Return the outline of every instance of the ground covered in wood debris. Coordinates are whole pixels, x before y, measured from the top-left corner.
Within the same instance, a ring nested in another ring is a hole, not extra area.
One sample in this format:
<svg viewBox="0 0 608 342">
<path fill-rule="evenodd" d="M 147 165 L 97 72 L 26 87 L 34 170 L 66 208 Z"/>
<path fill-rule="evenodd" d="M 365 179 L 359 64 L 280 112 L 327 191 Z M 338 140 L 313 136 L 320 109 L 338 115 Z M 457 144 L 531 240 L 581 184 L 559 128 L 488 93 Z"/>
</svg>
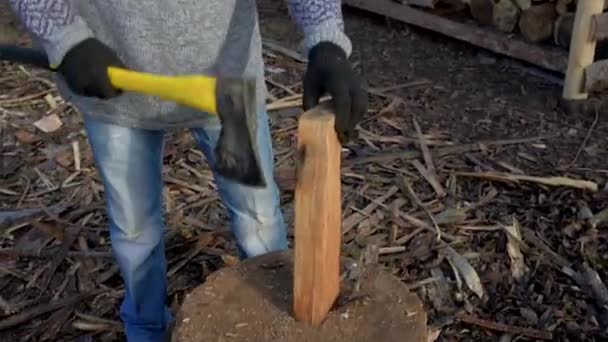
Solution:
<svg viewBox="0 0 608 342">
<path fill-rule="evenodd" d="M 407 283 L 424 301 L 430 317 L 429 328 L 436 341 L 509 341 L 514 340 L 597 341 L 606 339 L 608 294 L 602 281 L 607 275 L 605 222 L 608 218 L 607 159 L 608 125 L 603 115 L 565 115 L 556 108 L 561 88 L 553 78 L 534 69 L 437 36 L 361 12 L 347 10 L 347 30 L 354 43 L 353 64 L 365 75 L 370 91 L 370 110 L 359 126 L 359 138 L 345 146 L 343 157 L 343 255 L 356 258 L 377 249 L 379 262 Z M 123 288 L 110 254 L 101 183 L 78 114 L 58 96 L 46 72 L 14 65 L 0 64 L 0 113 L 3 122 L 2 171 L 0 197 L 3 213 L 0 220 L 6 227 L 0 231 L 0 341 L 122 340 L 118 311 Z M 174 307 L 214 270 L 237 262 L 233 239 L 227 231 L 225 210 L 216 193 L 208 167 L 188 131 L 167 135 L 164 176 L 166 189 L 170 299 Z M 297 52 L 299 35 L 295 32 L 282 2 L 260 1 L 264 38 L 268 40 L 265 48 L 277 176 L 282 188 L 285 217 L 292 223 L 294 150 L 301 76 L 305 66 Z"/>
</svg>

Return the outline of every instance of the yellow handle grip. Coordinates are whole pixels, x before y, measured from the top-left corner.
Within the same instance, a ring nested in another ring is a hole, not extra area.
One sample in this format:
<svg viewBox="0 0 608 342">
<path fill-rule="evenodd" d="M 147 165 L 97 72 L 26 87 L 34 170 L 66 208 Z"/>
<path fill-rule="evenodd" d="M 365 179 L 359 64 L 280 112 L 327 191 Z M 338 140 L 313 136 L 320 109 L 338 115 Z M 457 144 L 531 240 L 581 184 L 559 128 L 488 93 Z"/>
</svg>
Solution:
<svg viewBox="0 0 608 342">
<path fill-rule="evenodd" d="M 211 114 L 217 115 L 216 96 L 216 79 L 208 76 L 195 75 L 173 76 L 165 76 L 128 70 L 115 67 L 109 67 L 108 72 L 109 78 L 113 86 L 124 91 L 131 91 L 149 95 L 156 96 L 164 100 L 173 101 L 182 105 L 192 107 Z"/>
</svg>

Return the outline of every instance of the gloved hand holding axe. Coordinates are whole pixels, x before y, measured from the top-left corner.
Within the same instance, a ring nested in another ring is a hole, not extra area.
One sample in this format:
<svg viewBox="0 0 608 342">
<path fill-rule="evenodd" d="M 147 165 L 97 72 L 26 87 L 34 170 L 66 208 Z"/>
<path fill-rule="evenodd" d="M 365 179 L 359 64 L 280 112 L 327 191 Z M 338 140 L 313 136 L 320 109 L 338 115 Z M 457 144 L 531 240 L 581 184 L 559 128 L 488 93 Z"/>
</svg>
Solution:
<svg viewBox="0 0 608 342">
<path fill-rule="evenodd" d="M 13 46 L 0 45 L 0 60 L 8 60 L 35 65 L 59 72 L 64 78 L 71 90 L 78 95 L 103 99 L 108 99 L 118 96 L 124 91 L 133 91 L 160 97 L 165 100 L 172 100 L 182 105 L 190 106 L 205 113 L 218 114 L 222 125 L 221 131 L 215 151 L 215 168 L 222 176 L 245 185 L 260 187 L 266 186 L 258 157 L 257 141 L 255 135 L 257 128 L 255 101 L 255 79 L 224 78 L 201 75 L 165 76 L 128 70 L 113 50 L 95 38 L 88 38 L 69 51 L 57 68 L 51 67 L 45 53 L 41 51 Z"/>
</svg>

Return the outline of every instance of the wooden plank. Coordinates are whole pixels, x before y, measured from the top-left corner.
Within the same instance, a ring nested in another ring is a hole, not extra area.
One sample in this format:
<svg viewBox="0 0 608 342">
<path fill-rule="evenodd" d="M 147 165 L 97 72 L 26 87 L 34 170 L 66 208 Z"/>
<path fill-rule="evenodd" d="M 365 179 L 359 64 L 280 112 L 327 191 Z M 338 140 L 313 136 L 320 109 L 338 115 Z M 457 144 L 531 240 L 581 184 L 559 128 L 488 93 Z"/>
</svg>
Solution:
<svg viewBox="0 0 608 342">
<path fill-rule="evenodd" d="M 591 20 L 593 15 L 602 13 L 604 4 L 604 0 L 578 0 L 573 27 L 572 37 L 569 52 L 568 66 L 564 83 L 563 94 L 563 99 L 568 100 L 583 100 L 587 99 L 588 95 L 584 88 L 584 69 L 594 62 L 596 42 L 593 38 Z"/>
<path fill-rule="evenodd" d="M 559 48 L 547 47 L 541 47 L 535 44 L 528 43 L 520 39 L 512 38 L 508 35 L 473 25 L 460 23 L 394 2 L 390 0 L 342 0 L 343 4 L 375 13 L 442 34 L 489 50 L 494 52 L 527 62 L 552 71 L 563 73 L 567 70 L 568 57 L 566 52 Z"/>
<path fill-rule="evenodd" d="M 302 114 L 299 120 L 298 135 L 298 159 L 295 194 L 294 301 L 294 315 L 296 319 L 317 326 L 323 321 L 336 299 L 340 288 L 339 279 L 341 235 L 341 218 L 340 145 L 334 127 L 334 115 L 323 105 Z"/>
</svg>

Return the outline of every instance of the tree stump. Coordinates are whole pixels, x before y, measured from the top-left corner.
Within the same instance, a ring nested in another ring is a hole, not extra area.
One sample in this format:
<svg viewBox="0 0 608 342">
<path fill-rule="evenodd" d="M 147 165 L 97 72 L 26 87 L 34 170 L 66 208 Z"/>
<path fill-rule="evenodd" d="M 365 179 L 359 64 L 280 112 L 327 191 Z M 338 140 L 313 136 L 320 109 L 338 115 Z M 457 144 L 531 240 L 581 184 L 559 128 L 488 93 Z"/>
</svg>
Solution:
<svg viewBox="0 0 608 342">
<path fill-rule="evenodd" d="M 207 281 L 188 295 L 176 316 L 176 323 L 172 338 L 173 342 L 221 341 L 242 342 L 284 341 L 293 342 L 308 341 L 313 342 L 367 342 L 372 341 L 393 342 L 427 342 L 427 317 L 420 300 L 402 281 L 375 265 L 358 265 L 351 260 L 342 257 L 340 270 L 343 277 L 339 297 L 321 325 L 314 326 L 295 320 L 292 309 L 293 295 L 293 251 L 289 251 L 271 253 L 246 260 L 232 267 L 224 268 L 209 276 Z"/>
</svg>

